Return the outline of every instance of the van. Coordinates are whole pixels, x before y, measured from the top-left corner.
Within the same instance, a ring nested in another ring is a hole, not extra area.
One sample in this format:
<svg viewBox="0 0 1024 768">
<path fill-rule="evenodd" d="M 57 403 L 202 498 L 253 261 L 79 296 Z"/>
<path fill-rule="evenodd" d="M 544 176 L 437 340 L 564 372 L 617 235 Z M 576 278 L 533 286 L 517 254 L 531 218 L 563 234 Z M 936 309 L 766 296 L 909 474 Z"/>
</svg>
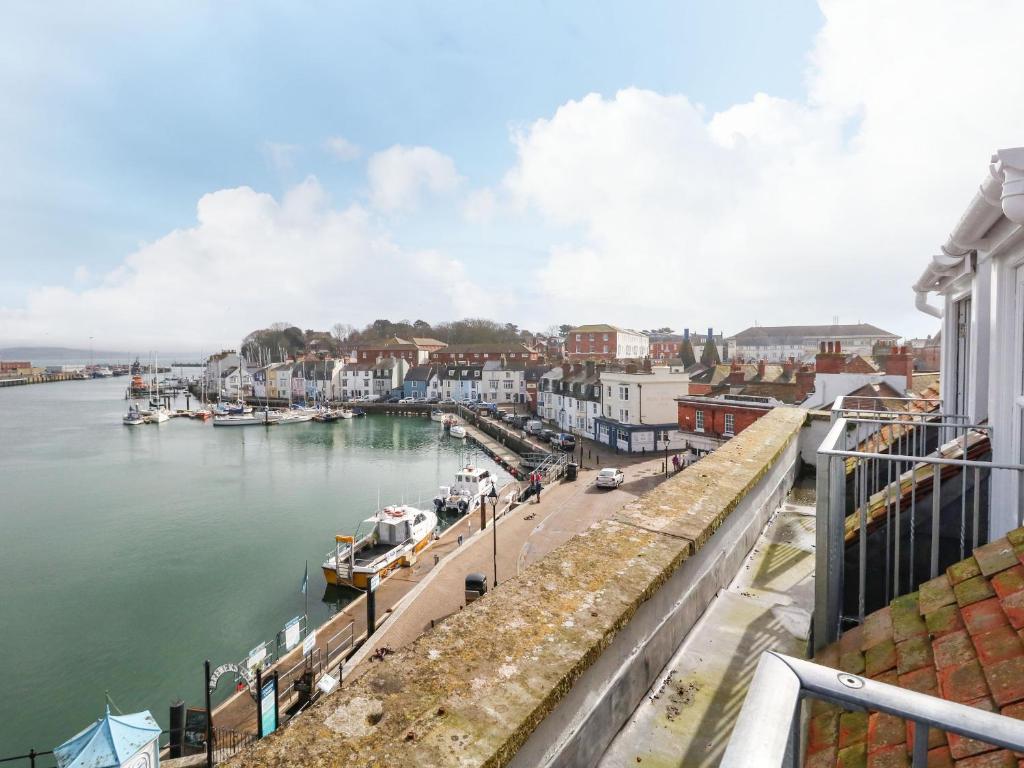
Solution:
<svg viewBox="0 0 1024 768">
<path fill-rule="evenodd" d="M 559 433 L 550 439 L 551 444 L 559 448 L 564 451 L 572 451 L 576 445 L 575 437 L 573 435 L 566 433 Z"/>
<path fill-rule="evenodd" d="M 543 423 L 539 420 L 530 420 L 525 423 L 524 430 L 528 434 L 534 435 L 539 434 L 543 427 Z"/>
</svg>

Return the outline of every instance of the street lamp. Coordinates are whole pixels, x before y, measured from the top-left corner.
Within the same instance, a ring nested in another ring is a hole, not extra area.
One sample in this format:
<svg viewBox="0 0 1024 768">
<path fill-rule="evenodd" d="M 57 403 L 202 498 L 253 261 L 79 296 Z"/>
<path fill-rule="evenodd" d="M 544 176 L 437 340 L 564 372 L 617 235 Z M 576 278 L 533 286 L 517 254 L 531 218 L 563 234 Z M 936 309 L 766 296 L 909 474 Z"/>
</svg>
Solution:
<svg viewBox="0 0 1024 768">
<path fill-rule="evenodd" d="M 490 498 L 492 503 L 492 522 L 493 530 L 492 534 L 493 540 L 493 556 L 494 586 L 496 587 L 498 583 L 497 574 L 497 548 L 496 535 L 497 531 L 496 510 L 496 506 L 498 497 L 495 485 L 492 482 L 492 486 L 488 498 Z M 484 500 L 482 504 L 486 503 Z"/>
</svg>

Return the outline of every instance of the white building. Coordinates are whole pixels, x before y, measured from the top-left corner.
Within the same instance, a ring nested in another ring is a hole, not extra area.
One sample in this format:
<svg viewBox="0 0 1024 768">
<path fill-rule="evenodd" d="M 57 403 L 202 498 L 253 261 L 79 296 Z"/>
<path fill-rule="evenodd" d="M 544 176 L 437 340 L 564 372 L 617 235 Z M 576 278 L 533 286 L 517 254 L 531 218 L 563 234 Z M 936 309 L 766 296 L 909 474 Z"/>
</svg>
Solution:
<svg viewBox="0 0 1024 768">
<path fill-rule="evenodd" d="M 679 450 L 685 447 L 685 441 L 678 427 L 678 410 L 675 398 L 689 394 L 689 375 L 680 367 L 665 367 L 634 371 L 603 371 L 600 376 L 601 394 L 601 413 L 596 419 L 596 440 L 621 450 L 633 453 L 645 453 L 658 450 Z"/>
<path fill-rule="evenodd" d="M 223 373 L 231 368 L 237 368 L 243 365 L 243 358 L 235 350 L 224 350 L 209 357 L 206 362 L 203 378 L 207 391 L 213 393 L 219 391 L 223 377 Z"/>
<path fill-rule="evenodd" d="M 950 235 L 933 256 L 915 286 L 918 309 L 941 319 L 941 379 L 944 411 L 966 415 L 968 422 L 992 424 L 992 458 L 995 463 L 1024 464 L 1024 225 L 1024 147 L 997 151 L 989 172 Z M 1019 472 L 992 471 L 989 539 L 993 539 L 1020 525 L 1024 501 Z M 927 300 L 931 292 L 938 293 L 938 307 Z"/>
<path fill-rule="evenodd" d="M 815 354 L 821 342 L 838 341 L 848 353 L 870 355 L 876 344 L 895 344 L 900 337 L 867 323 L 841 325 L 781 326 L 775 327 L 757 326 L 746 329 L 727 339 L 730 354 L 737 359 L 779 362 L 792 357 L 799 361 Z"/>
<path fill-rule="evenodd" d="M 543 393 L 546 402 L 544 417 L 554 422 L 561 431 L 595 439 L 597 420 L 601 413 L 601 395 L 600 370 L 594 360 L 584 363 L 564 364 L 542 375 Z"/>
<path fill-rule="evenodd" d="M 483 363 L 481 379 L 481 399 L 487 402 L 498 403 L 525 403 L 527 399 L 527 393 L 525 375 L 525 365 L 521 362 L 510 363 L 500 360 L 490 360 Z"/>
<path fill-rule="evenodd" d="M 542 419 L 554 422 L 557 418 L 557 414 L 563 405 L 557 399 L 561 380 L 563 376 L 563 366 L 559 365 L 552 368 L 541 375 L 539 382 L 538 402 L 537 415 Z"/>
<path fill-rule="evenodd" d="M 361 361 L 345 365 L 340 372 L 340 395 L 339 399 L 347 401 L 373 394 L 373 363 Z"/>
</svg>

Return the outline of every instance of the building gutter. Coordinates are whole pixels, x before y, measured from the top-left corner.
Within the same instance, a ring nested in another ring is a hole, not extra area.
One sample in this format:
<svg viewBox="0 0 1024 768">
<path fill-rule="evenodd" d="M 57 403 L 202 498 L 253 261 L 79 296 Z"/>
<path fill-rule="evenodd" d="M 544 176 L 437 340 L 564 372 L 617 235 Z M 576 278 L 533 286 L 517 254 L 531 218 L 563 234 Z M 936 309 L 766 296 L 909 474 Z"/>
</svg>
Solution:
<svg viewBox="0 0 1024 768">
<path fill-rule="evenodd" d="M 997 151 L 992 157 L 988 176 L 983 180 L 970 204 L 951 233 L 913 287 L 916 294 L 915 305 L 920 311 L 938 318 L 943 316 L 942 309 L 927 302 L 927 293 L 941 289 L 942 280 L 962 270 L 964 259 L 971 253 L 988 247 L 985 237 L 996 223 L 1005 215 L 1012 223 L 1024 224 L 1024 147 Z"/>
</svg>

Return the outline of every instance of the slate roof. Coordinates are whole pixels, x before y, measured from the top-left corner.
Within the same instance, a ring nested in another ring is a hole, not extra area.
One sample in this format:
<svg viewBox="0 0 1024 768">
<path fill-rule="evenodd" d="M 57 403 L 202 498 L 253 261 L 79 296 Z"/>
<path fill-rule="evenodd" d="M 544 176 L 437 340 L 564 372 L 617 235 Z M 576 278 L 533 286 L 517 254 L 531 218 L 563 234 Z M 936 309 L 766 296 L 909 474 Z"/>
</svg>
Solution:
<svg viewBox="0 0 1024 768">
<path fill-rule="evenodd" d="M 974 550 L 974 555 L 949 567 L 943 575 L 922 584 L 918 592 L 896 598 L 888 606 L 867 616 L 863 625 L 845 632 L 839 641 L 819 651 L 814 661 L 844 671 L 1022 720 L 1024 717 L 1024 527 Z M 866 765 L 909 766 L 913 726 L 897 717 L 881 713 L 843 711 L 827 702 L 813 701 L 804 766 L 812 767 Z M 929 734 L 928 766 L 1018 766 L 1011 752 L 977 741 L 933 730 Z"/>
<path fill-rule="evenodd" d="M 875 337 L 898 339 L 898 336 L 870 324 L 833 325 L 777 326 L 774 327 L 760 326 L 747 328 L 731 337 L 737 344 L 748 345 L 759 345 L 784 344 L 799 345 L 808 337 L 814 338 Z"/>
<path fill-rule="evenodd" d="M 429 381 L 437 366 L 425 365 L 411 367 L 405 376 L 405 381 Z"/>
<path fill-rule="evenodd" d="M 480 353 L 486 352 L 495 354 L 512 353 L 518 354 L 527 353 L 535 354 L 535 351 L 525 344 L 520 342 L 496 342 L 492 343 L 452 344 L 432 353 L 447 355 L 451 354 Z"/>
</svg>

